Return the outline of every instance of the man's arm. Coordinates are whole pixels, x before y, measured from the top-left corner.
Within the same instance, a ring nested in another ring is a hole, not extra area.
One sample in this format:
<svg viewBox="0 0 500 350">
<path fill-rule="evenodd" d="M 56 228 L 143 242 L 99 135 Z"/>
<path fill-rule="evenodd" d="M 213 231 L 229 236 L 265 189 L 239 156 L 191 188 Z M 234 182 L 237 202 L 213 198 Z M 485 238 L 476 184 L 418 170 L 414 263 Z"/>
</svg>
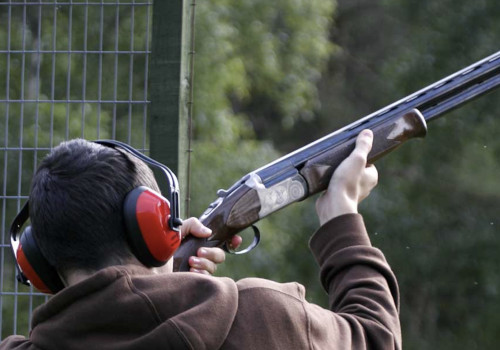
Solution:
<svg viewBox="0 0 500 350">
<path fill-rule="evenodd" d="M 350 349 L 401 349 L 401 334 L 399 318 L 399 294 L 397 282 L 381 251 L 372 247 L 361 215 L 357 214 L 359 204 L 377 184 L 378 175 L 374 165 L 367 165 L 367 156 L 371 149 L 373 135 L 367 130 L 358 135 L 355 151 L 338 167 L 333 175 L 326 192 L 321 195 L 316 204 L 317 213 L 322 226 L 311 239 L 310 247 L 321 268 L 321 281 L 329 296 L 329 305 L 336 329 L 336 336 L 344 340 L 341 348 Z M 311 323 L 323 334 L 316 340 L 323 341 L 332 337 L 332 331 L 325 319 L 325 314 L 311 307 Z"/>
</svg>

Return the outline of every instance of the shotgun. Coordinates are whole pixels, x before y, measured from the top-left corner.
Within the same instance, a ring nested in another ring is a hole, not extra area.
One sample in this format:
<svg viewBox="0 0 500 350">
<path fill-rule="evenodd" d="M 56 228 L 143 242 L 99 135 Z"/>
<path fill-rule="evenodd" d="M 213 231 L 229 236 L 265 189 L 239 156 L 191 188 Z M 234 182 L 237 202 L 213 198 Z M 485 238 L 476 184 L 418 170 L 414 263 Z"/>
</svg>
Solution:
<svg viewBox="0 0 500 350">
<path fill-rule="evenodd" d="M 247 227 L 254 227 L 255 236 L 254 241 L 244 252 L 251 250 L 257 245 L 260 235 L 253 223 L 290 204 L 304 199 L 326 189 L 334 170 L 354 149 L 356 136 L 364 129 L 372 129 L 374 136 L 373 147 L 368 157 L 368 162 L 372 163 L 410 139 L 425 136 L 427 132 L 427 123 L 479 96 L 491 91 L 500 85 L 500 51 L 457 72 L 317 140 L 270 163 L 245 175 L 227 190 L 218 190 L 216 199 L 200 217 L 202 223 L 212 229 L 213 233 L 211 237 L 203 239 L 189 236 L 184 240 L 174 256 L 174 271 L 185 271 L 189 270 L 188 257 L 195 254 L 199 247 L 222 247 L 233 236 Z"/>
</svg>

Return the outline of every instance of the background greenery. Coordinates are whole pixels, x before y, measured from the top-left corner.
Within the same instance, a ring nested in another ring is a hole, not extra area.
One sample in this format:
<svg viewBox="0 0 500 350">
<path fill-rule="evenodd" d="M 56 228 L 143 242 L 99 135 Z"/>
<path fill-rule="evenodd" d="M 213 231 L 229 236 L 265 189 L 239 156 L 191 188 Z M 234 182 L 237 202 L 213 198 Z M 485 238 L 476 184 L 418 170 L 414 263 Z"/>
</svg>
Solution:
<svg viewBox="0 0 500 350">
<path fill-rule="evenodd" d="M 276 157 L 299 147 L 497 51 L 500 31 L 500 3 L 493 0 L 476 1 L 420 0 L 392 1 L 353 0 L 325 1 L 254 1 L 230 2 L 214 0 L 198 7 L 195 101 L 196 140 L 194 171 L 194 213 L 200 213 L 215 196 L 215 189 L 228 187 L 242 175 Z M 401 291 L 401 315 L 405 349 L 494 349 L 500 339 L 499 273 L 500 153 L 499 94 L 494 92 L 430 124 L 427 139 L 412 142 L 378 162 L 380 185 L 361 207 L 374 245 L 383 249 L 399 280 Z M 324 305 L 326 300 L 317 280 L 317 270 L 307 250 L 307 240 L 317 226 L 313 207 L 314 199 L 309 199 L 263 220 L 259 225 L 263 235 L 263 244 L 245 257 L 230 257 L 219 273 L 236 277 L 259 276 L 284 281 L 298 280 L 307 286 L 308 299 Z"/>
<path fill-rule="evenodd" d="M 493 0 L 337 0 L 246 0 L 242 1 L 206 0 L 197 4 L 196 39 L 193 179 L 191 215 L 199 215 L 214 198 L 217 188 L 226 188 L 246 173 L 272 160 L 497 51 L 500 32 L 500 2 Z M 378 162 L 380 185 L 361 207 L 373 244 L 384 251 L 400 282 L 403 335 L 405 349 L 496 349 L 500 333 L 499 272 L 500 153 L 499 92 L 494 92 L 429 125 L 429 133 L 425 140 L 412 142 Z M 318 225 L 312 198 L 282 210 L 259 223 L 263 238 L 261 246 L 246 256 L 229 258 L 217 274 L 235 277 L 257 276 L 282 281 L 298 281 L 307 287 L 309 300 L 325 306 L 326 297 L 318 281 L 318 270 L 307 248 L 308 239 Z M 64 138 L 79 136 L 93 138 L 95 133 L 138 141 L 125 132 L 131 122 L 133 129 L 143 124 L 142 111 L 131 111 L 128 106 L 107 109 L 61 106 L 52 113 L 49 105 L 24 105 L 27 120 L 30 108 L 41 117 L 54 115 L 54 140 L 45 140 L 44 127 L 29 129 L 29 121 L 9 120 L 9 136 L 13 145 L 19 137 L 19 123 L 24 123 L 26 140 L 36 135 L 40 145 L 51 145 Z M 89 26 L 88 46 L 99 50 L 99 31 L 116 29 L 116 13 L 107 7 L 104 16 L 97 12 L 88 16 L 96 21 L 102 17 L 103 28 Z M 128 82 L 129 57 L 124 57 L 117 71 L 103 69 L 103 94 L 112 92 L 115 77 Z M 146 40 L 147 15 L 133 20 L 137 41 L 131 44 L 125 33 L 117 43 L 125 50 L 131 46 L 140 49 Z M 98 56 L 75 56 L 71 66 L 73 85 L 71 96 L 82 96 L 81 76 L 85 60 L 100 60 Z M 25 73 L 27 77 L 40 77 L 39 93 L 50 96 L 51 60 L 43 60 L 40 72 Z M 73 15 L 74 47 L 82 46 L 83 13 Z M 14 78 L 21 75 L 20 64 L 10 61 L 11 98 L 22 90 Z M 132 92 L 140 97 L 145 88 L 140 69 L 145 64 L 138 58 Z M 62 7 L 57 31 L 63 48 L 67 48 L 64 37 L 67 12 Z M 123 12 L 118 29 L 126 33 L 131 29 L 131 12 Z M 0 14 L 0 49 L 6 46 L 6 14 Z M 67 56 L 61 55 L 59 81 L 67 80 Z M 128 99 L 129 84 L 118 84 L 116 94 Z M 6 77 L 4 56 L 0 55 L 0 82 Z M 88 79 L 88 91 L 98 91 L 98 82 Z M 51 12 L 47 12 L 44 28 L 51 28 Z M 109 39 L 102 44 L 113 49 L 116 43 Z M 60 83 L 62 91 L 53 93 L 64 96 L 68 88 Z M 25 168 L 27 175 L 34 170 L 31 161 Z M 5 84 L 0 83 L 0 96 L 6 95 Z M 20 27 L 17 32 L 19 45 L 23 31 Z M 21 112 L 10 106 L 10 115 Z M 44 45 L 51 45 L 50 34 Z"/>
<path fill-rule="evenodd" d="M 2 275 L 0 279 L 0 338 L 12 333 L 28 334 L 32 309 L 47 298 L 33 289 L 15 283 L 14 270 L 10 249 L 8 232 L 12 220 L 27 197 L 32 176 L 41 158 L 54 146 L 66 139 L 81 137 L 92 140 L 100 138 L 115 138 L 129 143 L 142 150 L 146 144 L 147 114 L 147 55 L 150 40 L 151 11 L 148 3 L 122 5 L 118 2 L 106 0 L 89 5 L 81 1 L 70 3 L 22 1 L 0 1 L 0 160 L 2 177 L 0 181 L 1 192 L 2 238 L 0 253 L 0 264 Z"/>
</svg>

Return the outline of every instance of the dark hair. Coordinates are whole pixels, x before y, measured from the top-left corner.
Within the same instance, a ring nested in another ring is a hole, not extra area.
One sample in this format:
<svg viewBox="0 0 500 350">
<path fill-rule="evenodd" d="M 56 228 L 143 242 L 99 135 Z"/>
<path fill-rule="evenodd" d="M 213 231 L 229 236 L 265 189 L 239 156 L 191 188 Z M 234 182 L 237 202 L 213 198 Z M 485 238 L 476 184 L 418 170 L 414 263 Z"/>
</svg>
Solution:
<svg viewBox="0 0 500 350">
<path fill-rule="evenodd" d="M 160 192 L 153 173 L 142 161 L 121 150 L 78 139 L 59 144 L 42 162 L 33 177 L 29 202 L 32 231 L 43 255 L 58 271 L 62 272 L 74 269 L 96 270 L 109 265 L 118 264 L 130 258 L 132 254 L 126 240 L 123 213 L 123 202 L 127 193 L 136 187 L 143 185 Z"/>
</svg>

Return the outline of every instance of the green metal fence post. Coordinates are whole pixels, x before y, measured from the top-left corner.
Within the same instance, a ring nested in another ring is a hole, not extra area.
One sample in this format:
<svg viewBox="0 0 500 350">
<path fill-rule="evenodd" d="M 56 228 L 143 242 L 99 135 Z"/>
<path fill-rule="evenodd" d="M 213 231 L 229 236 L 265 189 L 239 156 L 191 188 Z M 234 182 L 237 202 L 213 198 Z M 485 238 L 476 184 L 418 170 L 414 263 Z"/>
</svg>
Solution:
<svg viewBox="0 0 500 350">
<path fill-rule="evenodd" d="M 181 195 L 181 203 L 185 204 L 188 191 L 188 124 L 190 109 L 190 89 L 192 73 L 192 67 L 189 63 L 191 51 L 194 9 L 193 2 L 186 0 L 172 0 L 164 1 L 156 0 L 153 5 L 153 28 L 150 79 L 150 98 L 151 102 L 150 127 L 150 153 L 153 158 L 169 166 L 177 175 L 179 179 Z M 181 215 L 186 217 L 186 206 L 181 205 Z"/>
</svg>

